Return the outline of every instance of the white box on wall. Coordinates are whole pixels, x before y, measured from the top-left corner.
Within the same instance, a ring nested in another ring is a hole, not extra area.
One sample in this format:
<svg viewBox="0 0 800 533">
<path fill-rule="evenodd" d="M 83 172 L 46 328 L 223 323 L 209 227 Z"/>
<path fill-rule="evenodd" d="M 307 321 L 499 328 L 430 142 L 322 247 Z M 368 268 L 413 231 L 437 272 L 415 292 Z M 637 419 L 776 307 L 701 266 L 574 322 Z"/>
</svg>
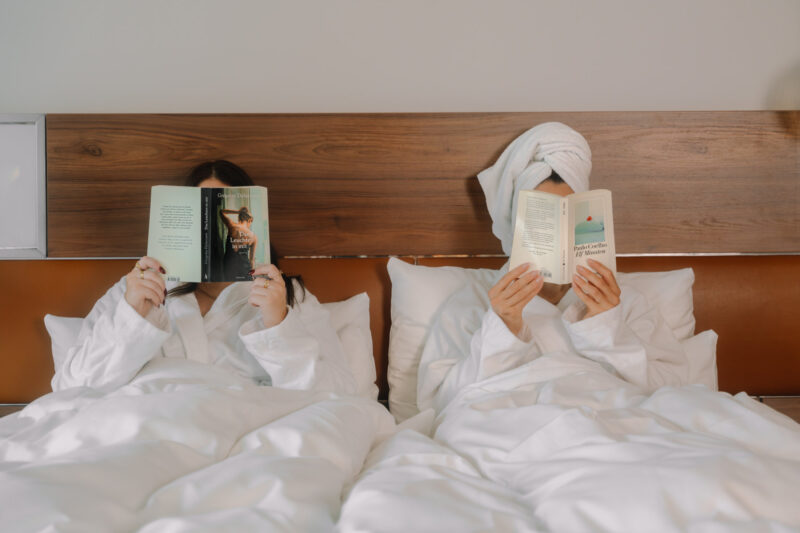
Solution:
<svg viewBox="0 0 800 533">
<path fill-rule="evenodd" d="M 46 199 L 45 116 L 40 114 L 0 114 L 0 259 L 33 259 L 46 257 Z"/>
</svg>

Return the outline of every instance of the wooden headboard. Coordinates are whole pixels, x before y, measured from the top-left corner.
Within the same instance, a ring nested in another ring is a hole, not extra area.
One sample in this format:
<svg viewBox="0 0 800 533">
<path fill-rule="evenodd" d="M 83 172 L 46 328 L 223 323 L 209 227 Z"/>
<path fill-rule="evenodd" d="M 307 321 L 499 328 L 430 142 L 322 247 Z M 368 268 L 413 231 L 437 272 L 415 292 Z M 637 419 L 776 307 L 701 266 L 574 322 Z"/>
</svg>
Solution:
<svg viewBox="0 0 800 533">
<path fill-rule="evenodd" d="M 0 261 L 0 290 L 16 305 L 0 308 L 0 402 L 27 401 L 50 389 L 49 342 L 40 320 L 44 314 L 85 315 L 94 300 L 130 267 L 130 262 L 93 259 L 137 257 L 145 253 L 150 185 L 179 184 L 192 166 L 210 159 L 228 158 L 245 168 L 257 182 L 270 188 L 271 240 L 284 259 L 284 270 L 304 273 L 312 290 L 325 302 L 368 289 L 372 300 L 373 336 L 379 372 L 386 367 L 389 291 L 384 261 L 393 254 L 421 263 L 496 266 L 503 262 L 499 243 L 490 232 L 491 223 L 475 173 L 490 165 L 508 143 L 531 126 L 551 119 L 565 122 L 585 135 L 593 150 L 592 188 L 609 188 L 614 192 L 616 237 L 620 271 L 654 270 L 692 266 L 697 274 L 695 293 L 698 328 L 714 328 L 720 335 L 718 354 L 721 389 L 762 394 L 800 394 L 800 336 L 790 334 L 800 319 L 800 285 L 795 278 L 800 269 L 800 111 L 779 112 L 643 112 L 291 115 L 47 115 L 48 257 L 45 261 Z M 52 261 L 57 258 L 84 258 L 79 261 Z M 385 375 L 380 380 L 382 395 L 386 393 Z"/>
</svg>

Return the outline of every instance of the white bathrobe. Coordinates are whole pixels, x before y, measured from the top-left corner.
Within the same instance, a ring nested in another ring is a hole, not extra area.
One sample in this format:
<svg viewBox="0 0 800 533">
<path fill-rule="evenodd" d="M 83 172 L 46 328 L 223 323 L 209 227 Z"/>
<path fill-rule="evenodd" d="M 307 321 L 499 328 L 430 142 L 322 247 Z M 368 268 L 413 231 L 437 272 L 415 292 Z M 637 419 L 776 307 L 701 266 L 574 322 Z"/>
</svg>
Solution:
<svg viewBox="0 0 800 533">
<path fill-rule="evenodd" d="M 440 412 L 462 388 L 526 364 L 545 354 L 579 355 L 597 362 L 609 372 L 616 375 L 648 392 L 666 385 L 681 386 L 690 382 L 687 356 L 681 344 L 658 311 L 635 289 L 623 286 L 620 305 L 594 316 L 580 320 L 586 308 L 572 291 L 556 306 L 537 296 L 523 310 L 524 328 L 519 337 L 513 334 L 498 315 L 490 307 L 471 340 L 469 355 L 456 362 L 446 375 L 436 394 L 434 406 Z"/>
<path fill-rule="evenodd" d="M 144 319 L 124 299 L 126 284 L 123 277 L 96 304 L 84 321 L 76 345 L 71 348 L 61 368 L 57 368 L 52 383 L 53 391 L 79 386 L 86 386 L 108 392 L 126 384 L 153 358 L 162 357 L 184 358 L 219 367 L 262 384 L 291 389 L 309 389 L 353 394 L 357 386 L 347 364 L 340 341 L 330 323 L 329 314 L 312 294 L 306 291 L 303 301 L 291 308 L 282 323 L 265 329 L 260 319 L 259 310 L 248 303 L 249 282 L 234 283 L 222 291 L 206 315 L 202 316 L 194 293 L 168 298 L 165 306 L 152 309 Z"/>
</svg>

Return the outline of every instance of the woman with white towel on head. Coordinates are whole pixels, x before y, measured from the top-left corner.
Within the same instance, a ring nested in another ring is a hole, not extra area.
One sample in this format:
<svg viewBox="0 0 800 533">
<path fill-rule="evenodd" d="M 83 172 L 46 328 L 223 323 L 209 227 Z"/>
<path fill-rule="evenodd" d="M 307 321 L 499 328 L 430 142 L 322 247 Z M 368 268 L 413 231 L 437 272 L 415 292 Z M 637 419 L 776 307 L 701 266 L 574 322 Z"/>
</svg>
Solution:
<svg viewBox="0 0 800 533">
<path fill-rule="evenodd" d="M 555 285 L 545 282 L 541 273 L 524 264 L 506 273 L 489 291 L 490 306 L 471 342 L 470 353 L 451 368 L 441 383 L 432 383 L 442 377 L 420 373 L 429 383 L 420 382 L 419 391 L 429 391 L 417 399 L 421 410 L 434 404 L 439 411 L 464 387 L 526 364 L 546 353 L 562 352 L 576 354 L 600 363 L 604 368 L 646 391 L 652 391 L 664 385 L 682 385 L 688 382 L 686 354 L 659 314 L 642 295 L 631 288 L 621 289 L 612 271 L 597 261 L 588 260 L 589 269 L 580 266 L 570 285 Z M 553 122 L 538 125 L 524 133 L 508 146 L 495 164 L 478 175 L 493 222 L 492 231 L 501 241 L 505 254 L 511 253 L 517 198 L 519 190 L 535 189 L 563 196 L 589 190 L 589 177 L 592 165 L 589 145 L 578 132 L 561 123 Z"/>
</svg>

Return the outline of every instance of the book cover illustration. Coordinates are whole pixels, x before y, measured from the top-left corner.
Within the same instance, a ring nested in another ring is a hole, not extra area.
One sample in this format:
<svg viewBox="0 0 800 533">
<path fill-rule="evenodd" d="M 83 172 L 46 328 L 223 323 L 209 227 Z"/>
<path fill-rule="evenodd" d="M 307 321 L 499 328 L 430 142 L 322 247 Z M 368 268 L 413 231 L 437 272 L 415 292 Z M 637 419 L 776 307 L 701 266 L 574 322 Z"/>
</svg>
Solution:
<svg viewBox="0 0 800 533">
<path fill-rule="evenodd" d="M 242 187 L 208 188 L 165 186 L 154 186 L 151 191 L 150 225 L 148 240 L 148 255 L 155 258 L 164 266 L 169 281 L 191 282 L 242 281 L 251 279 L 249 272 L 258 265 L 270 263 L 267 189 L 263 187 Z"/>
<path fill-rule="evenodd" d="M 257 265 L 269 263 L 269 236 L 266 189 L 262 187 L 239 187 L 212 189 L 209 226 L 211 238 L 208 263 L 210 267 L 209 278 L 203 281 L 242 281 L 251 279 L 249 273 Z"/>
<path fill-rule="evenodd" d="M 575 225 L 574 232 L 574 242 L 575 246 L 596 243 L 606 241 L 604 220 L 605 216 L 602 199 L 596 198 L 575 203 L 574 216 Z"/>
<path fill-rule="evenodd" d="M 592 258 L 605 265 L 616 274 L 616 258 L 611 195 L 610 191 L 601 189 L 573 195 L 568 200 L 568 207 L 572 217 L 571 230 L 571 254 L 568 254 L 569 261 L 566 272 L 569 276 L 569 282 L 578 265 L 593 269 L 587 264 L 587 259 Z"/>
</svg>

